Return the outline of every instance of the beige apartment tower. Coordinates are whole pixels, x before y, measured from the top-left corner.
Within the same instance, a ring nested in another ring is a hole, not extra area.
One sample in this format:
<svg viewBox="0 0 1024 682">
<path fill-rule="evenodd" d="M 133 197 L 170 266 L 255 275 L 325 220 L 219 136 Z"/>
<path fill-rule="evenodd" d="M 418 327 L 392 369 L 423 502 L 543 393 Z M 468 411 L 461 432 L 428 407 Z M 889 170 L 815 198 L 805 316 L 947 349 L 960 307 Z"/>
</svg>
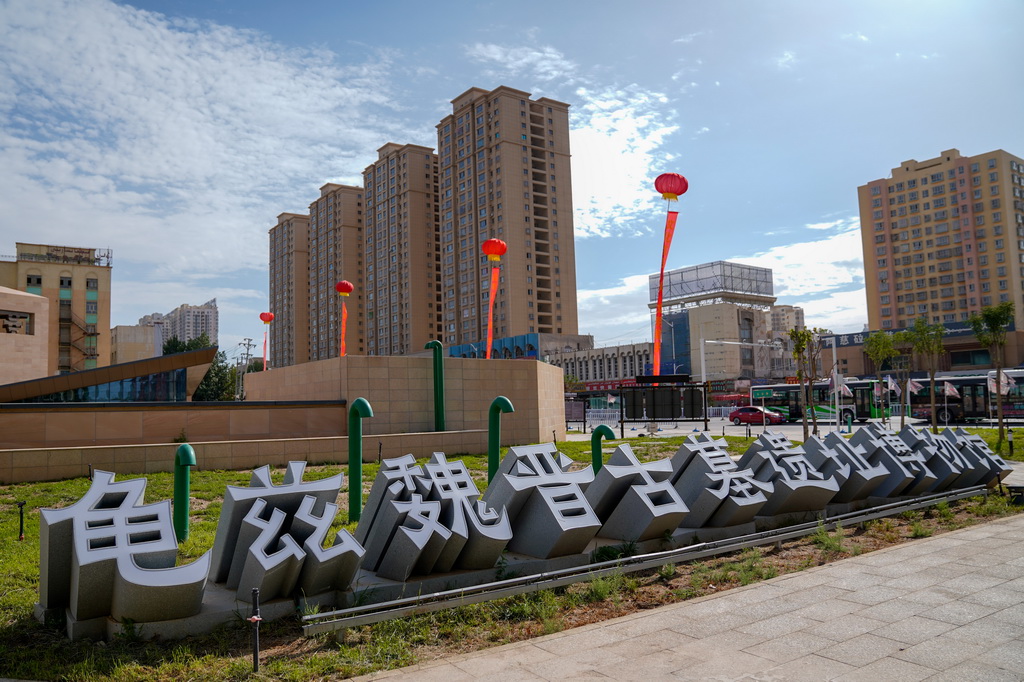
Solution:
<svg viewBox="0 0 1024 682">
<path fill-rule="evenodd" d="M 269 232 L 269 258 L 270 310 L 276 315 L 269 327 L 269 354 L 268 363 L 270 367 L 282 367 L 309 361 L 309 215 L 282 212 L 277 219 L 277 223 Z"/>
<path fill-rule="evenodd" d="M 1024 328 L 1024 176 L 1024 160 L 1000 150 L 968 157 L 951 148 L 935 158 L 920 162 L 911 159 L 892 169 L 891 178 L 874 180 L 858 188 L 869 329 L 900 329 L 911 325 L 917 317 L 925 317 L 929 323 L 963 322 L 982 308 L 1010 300 L 1014 303 L 1016 328 Z"/>
<path fill-rule="evenodd" d="M 14 261 L 0 262 L 0 285 L 45 297 L 49 301 L 47 359 L 47 374 L 65 373 L 107 366 L 110 360 L 110 304 L 112 256 L 110 250 L 36 244 L 16 243 L 17 254 Z"/>
<path fill-rule="evenodd" d="M 438 124 L 439 193 L 439 223 L 443 341 L 446 346 L 486 341 L 490 266 L 480 247 L 488 238 L 500 238 L 508 244 L 508 252 L 502 259 L 502 272 L 494 310 L 494 338 L 533 333 L 578 334 L 569 141 L 568 104 L 545 98 L 532 100 L 529 93 L 502 86 L 490 91 L 473 87 L 452 100 L 453 112 Z"/>
<path fill-rule="evenodd" d="M 335 285 L 345 279 L 352 283 L 356 289 L 346 299 L 348 318 L 346 330 L 346 353 L 365 355 L 363 247 L 363 187 L 327 183 L 320 188 L 320 197 L 309 205 L 307 289 L 308 293 L 308 361 L 314 361 L 338 356 L 340 351 L 341 303 Z"/>
<path fill-rule="evenodd" d="M 416 145 L 388 143 L 378 150 L 378 160 L 364 170 L 365 204 L 364 228 L 366 355 L 403 355 L 422 351 L 429 340 L 442 340 L 442 308 L 440 250 L 438 223 L 438 173 L 437 158 L 432 149 Z"/>
</svg>

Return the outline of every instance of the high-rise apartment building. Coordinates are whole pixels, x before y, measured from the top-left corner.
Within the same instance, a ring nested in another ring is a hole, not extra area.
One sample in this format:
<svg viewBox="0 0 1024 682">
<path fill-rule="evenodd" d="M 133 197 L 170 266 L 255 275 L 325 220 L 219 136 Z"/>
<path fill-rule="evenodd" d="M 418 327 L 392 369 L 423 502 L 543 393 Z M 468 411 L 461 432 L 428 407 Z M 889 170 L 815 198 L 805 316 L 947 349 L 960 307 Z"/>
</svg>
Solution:
<svg viewBox="0 0 1024 682">
<path fill-rule="evenodd" d="M 36 244 L 16 243 L 17 254 L 13 261 L 0 262 L 0 286 L 42 296 L 49 300 L 47 358 L 48 374 L 65 373 L 108 366 L 110 357 L 110 294 L 112 255 L 109 250 Z"/>
<path fill-rule="evenodd" d="M 576 335 L 578 331 L 568 115 L 567 104 L 502 86 L 491 91 L 473 87 L 452 101 L 453 111 L 437 127 L 439 153 L 420 145 L 388 143 L 378 149 L 378 159 L 364 170 L 364 188 L 332 184 L 321 187 L 321 197 L 310 205 L 306 245 L 301 242 L 302 215 L 282 213 L 270 236 L 270 301 L 275 320 L 271 327 L 271 367 L 336 357 L 339 344 L 337 281 L 348 278 L 357 289 L 348 300 L 349 318 L 347 345 L 349 353 L 376 355 L 420 353 L 428 340 L 439 339 L 449 347 L 486 341 L 491 264 L 480 248 L 484 241 L 497 237 L 507 243 L 494 310 L 495 339 L 531 335 Z M 296 313 L 303 292 L 287 288 L 302 278 L 306 267 L 307 319 Z M 308 337 L 308 355 L 299 352 L 303 333 Z"/>
<path fill-rule="evenodd" d="M 356 289 L 346 300 L 349 317 L 346 328 L 346 353 L 365 354 L 363 247 L 363 188 L 329 183 L 320 188 L 320 197 L 309 205 L 308 264 L 307 288 L 308 294 L 308 360 L 314 361 L 338 356 L 340 351 L 341 305 L 335 286 L 341 280 L 350 281 Z"/>
<path fill-rule="evenodd" d="M 180 341 L 187 342 L 205 333 L 213 345 L 218 345 L 219 325 L 219 314 L 215 298 L 200 305 L 182 304 L 167 314 L 155 313 L 139 318 L 139 326 L 160 326 L 161 330 L 157 337 L 160 341 L 162 348 L 162 343 L 172 338 L 176 338 Z"/>
<path fill-rule="evenodd" d="M 270 367 L 281 367 L 307 362 L 309 358 L 309 215 L 282 212 L 278 217 L 277 224 L 269 231 L 269 251 L 270 309 L 276 317 L 269 327 L 270 350 L 268 362 Z"/>
<path fill-rule="evenodd" d="M 494 334 L 496 338 L 529 333 L 578 334 L 569 141 L 568 104 L 545 98 L 531 100 L 529 93 L 502 86 L 491 91 L 473 87 L 452 100 L 453 112 L 438 124 L 441 282 L 443 342 L 448 345 L 486 341 L 490 265 L 480 248 L 485 240 L 496 237 L 508 243 L 494 309 Z"/>
<path fill-rule="evenodd" d="M 364 228 L 366 355 L 400 355 L 421 351 L 429 340 L 442 338 L 442 308 L 440 246 L 438 226 L 438 177 L 437 156 L 427 147 L 389 143 L 378 149 L 378 160 L 364 170 L 365 204 Z"/>
<path fill-rule="evenodd" d="M 1011 300 L 1014 304 L 1017 329 L 1024 327 L 1024 161 L 1002 150 L 967 157 L 954 148 L 926 161 L 909 160 L 892 169 L 891 177 L 872 181 L 858 188 L 869 329 L 896 329 L 910 326 L 917 317 L 925 317 L 930 324 L 964 321 L 984 307 Z"/>
</svg>

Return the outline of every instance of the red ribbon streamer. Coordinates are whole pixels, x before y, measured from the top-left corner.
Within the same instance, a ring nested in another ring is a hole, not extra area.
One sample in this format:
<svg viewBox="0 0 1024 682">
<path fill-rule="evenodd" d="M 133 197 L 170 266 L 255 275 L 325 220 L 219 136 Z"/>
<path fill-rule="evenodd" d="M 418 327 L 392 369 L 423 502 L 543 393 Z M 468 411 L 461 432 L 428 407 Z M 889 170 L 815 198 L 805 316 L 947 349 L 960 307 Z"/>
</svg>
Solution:
<svg viewBox="0 0 1024 682">
<path fill-rule="evenodd" d="M 662 317 L 664 273 L 678 215 L 677 211 L 669 210 L 667 214 L 663 243 L 663 248 L 658 288 L 655 325 L 652 374 L 661 375 L 661 363 Z"/>
<path fill-rule="evenodd" d="M 261 371 L 266 371 L 267 367 L 267 344 L 268 332 L 265 328 L 263 347 L 263 370 Z"/>
<path fill-rule="evenodd" d="M 346 304 L 343 298 L 341 302 L 342 307 L 341 316 L 340 352 L 340 356 L 343 357 L 346 355 L 346 342 L 345 335 L 346 337 L 347 317 L 348 317 Z"/>
<path fill-rule="evenodd" d="M 490 360 L 491 354 L 491 350 L 493 339 L 493 308 L 499 280 L 499 266 L 492 267 L 491 276 L 489 298 L 488 317 L 487 344 L 485 358 Z"/>
</svg>

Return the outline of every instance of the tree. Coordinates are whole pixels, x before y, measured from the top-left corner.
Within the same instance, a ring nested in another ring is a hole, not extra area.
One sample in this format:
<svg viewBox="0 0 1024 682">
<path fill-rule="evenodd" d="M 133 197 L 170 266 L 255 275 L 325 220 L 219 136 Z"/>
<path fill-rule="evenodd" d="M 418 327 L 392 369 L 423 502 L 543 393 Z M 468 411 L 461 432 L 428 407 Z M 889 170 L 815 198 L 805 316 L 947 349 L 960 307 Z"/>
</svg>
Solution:
<svg viewBox="0 0 1024 682">
<path fill-rule="evenodd" d="M 192 397 L 193 401 L 230 401 L 235 399 L 235 383 L 227 364 L 226 354 L 218 351 L 205 376 L 198 386 Z M 172 337 L 163 344 L 163 354 L 165 355 L 202 349 L 214 346 L 205 332 L 185 343 L 176 337 Z"/>
<path fill-rule="evenodd" d="M 910 398 L 909 393 L 909 387 L 912 351 L 913 347 L 912 338 L 908 330 L 902 330 L 892 334 L 893 346 L 897 353 L 891 364 L 897 376 L 897 384 L 903 387 L 906 405 L 909 405 Z M 905 425 L 908 410 L 901 409 L 901 415 L 900 428 L 902 429 Z"/>
<path fill-rule="evenodd" d="M 926 317 L 917 317 L 908 331 L 913 352 L 923 360 L 929 374 L 930 388 L 930 414 L 933 433 L 938 433 L 936 406 L 936 385 L 935 376 L 939 357 L 945 351 L 943 341 L 945 330 L 941 324 L 928 324 Z"/>
<path fill-rule="evenodd" d="M 805 360 L 807 356 L 807 348 L 813 340 L 810 331 L 803 329 L 791 329 L 788 333 L 793 344 L 793 358 L 797 364 L 797 381 L 800 385 L 801 400 L 804 404 L 804 408 L 801 412 L 804 426 L 804 441 L 810 434 L 807 429 L 807 392 L 805 368 L 806 367 Z"/>
<path fill-rule="evenodd" d="M 864 352 L 874 365 L 877 383 L 880 387 L 879 395 L 888 397 L 889 393 L 887 385 L 882 383 L 882 368 L 899 354 L 894 345 L 892 335 L 882 331 L 877 331 L 870 334 L 866 340 L 863 347 Z M 883 403 L 880 398 L 880 406 L 883 411 L 883 418 L 887 416 L 885 411 L 887 400 Z"/>
<path fill-rule="evenodd" d="M 991 354 L 996 373 L 996 395 L 998 430 L 996 450 L 1000 452 L 1004 438 L 1004 425 L 1002 395 L 1002 389 L 1003 381 L 1002 377 L 1003 351 L 1006 341 L 1007 326 L 1014 321 L 1014 306 L 1012 302 L 1006 301 L 996 306 L 983 307 L 980 313 L 972 315 L 969 321 L 973 331 L 979 343 L 988 348 Z"/>
<path fill-rule="evenodd" d="M 566 373 L 564 375 L 564 392 L 577 392 L 586 390 L 586 386 L 584 382 L 572 374 Z"/>
</svg>

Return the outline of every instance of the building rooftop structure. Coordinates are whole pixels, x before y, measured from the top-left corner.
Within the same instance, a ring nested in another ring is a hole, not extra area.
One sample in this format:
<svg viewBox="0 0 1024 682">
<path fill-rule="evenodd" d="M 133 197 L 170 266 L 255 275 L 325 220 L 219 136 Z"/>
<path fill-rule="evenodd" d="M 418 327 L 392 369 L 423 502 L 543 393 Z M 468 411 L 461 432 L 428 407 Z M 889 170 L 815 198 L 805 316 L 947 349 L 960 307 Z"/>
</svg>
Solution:
<svg viewBox="0 0 1024 682">
<path fill-rule="evenodd" d="M 664 303 L 665 307 L 681 305 L 687 307 L 706 304 L 726 302 L 746 304 L 758 307 L 767 308 L 775 302 L 771 269 L 723 261 L 715 261 L 665 272 L 664 293 Z M 649 277 L 650 305 L 652 310 L 656 305 L 659 274 L 653 274 Z"/>
</svg>

